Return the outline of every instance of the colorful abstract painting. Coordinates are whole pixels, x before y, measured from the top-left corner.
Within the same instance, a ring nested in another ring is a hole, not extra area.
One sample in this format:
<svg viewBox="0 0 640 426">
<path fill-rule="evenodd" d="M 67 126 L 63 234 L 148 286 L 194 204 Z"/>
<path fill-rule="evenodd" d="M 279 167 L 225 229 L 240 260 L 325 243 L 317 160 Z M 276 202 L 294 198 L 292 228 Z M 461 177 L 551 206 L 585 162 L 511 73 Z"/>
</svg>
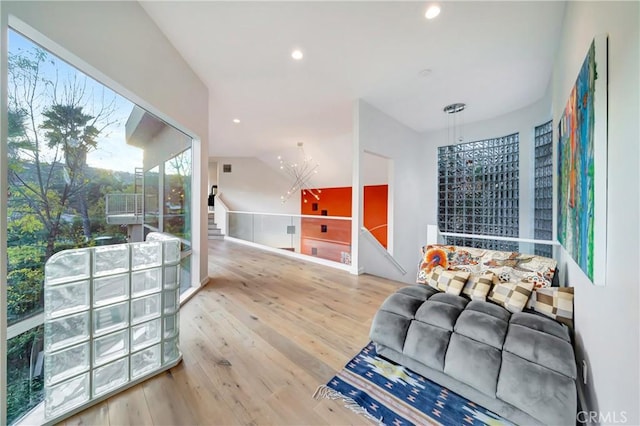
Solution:
<svg viewBox="0 0 640 426">
<path fill-rule="evenodd" d="M 558 240 L 592 282 L 604 285 L 604 255 L 606 247 L 606 175 L 607 171 L 606 156 L 606 37 L 603 41 L 594 40 L 591 44 L 559 123 L 558 132 Z"/>
</svg>

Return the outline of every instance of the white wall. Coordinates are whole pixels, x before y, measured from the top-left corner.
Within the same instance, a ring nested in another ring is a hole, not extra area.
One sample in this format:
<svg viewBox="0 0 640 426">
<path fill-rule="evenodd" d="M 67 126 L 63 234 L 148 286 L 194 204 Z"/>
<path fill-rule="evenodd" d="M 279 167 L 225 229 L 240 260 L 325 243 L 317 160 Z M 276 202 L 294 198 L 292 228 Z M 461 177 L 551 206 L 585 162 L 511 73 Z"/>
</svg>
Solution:
<svg viewBox="0 0 640 426">
<path fill-rule="evenodd" d="M 209 182 L 216 182 L 220 178 L 219 190 L 224 193 L 223 197 L 234 210 L 243 210 L 268 212 L 300 213 L 299 202 L 295 212 L 291 207 L 297 203 L 290 201 L 283 206 L 280 202 L 280 196 L 288 190 L 292 181 L 288 175 L 279 169 L 280 165 L 277 157 L 281 156 L 288 163 L 302 161 L 302 156 L 296 144 L 285 149 L 268 152 L 257 157 L 245 157 L 223 158 L 212 155 L 209 159 Z M 318 173 L 312 176 L 310 183 L 313 187 L 324 188 L 350 187 L 352 183 L 353 163 L 352 134 L 350 133 L 329 140 L 305 142 L 304 147 L 305 154 L 318 164 Z M 388 180 L 387 159 L 377 156 L 366 154 L 363 166 L 363 185 L 377 185 L 386 184 Z M 233 171 L 230 175 L 222 173 L 222 162 L 233 163 Z M 214 172 L 210 165 L 220 165 L 213 181 Z M 246 199 L 241 198 L 240 193 L 245 194 Z"/>
<path fill-rule="evenodd" d="M 216 161 L 219 167 L 218 180 L 218 190 L 224 201 L 231 210 L 269 213 L 300 214 L 300 194 L 298 190 L 287 202 L 282 203 L 281 198 L 290 188 L 293 181 L 258 158 L 250 157 L 214 157 L 209 161 Z M 225 173 L 221 170 L 224 164 L 232 164 L 232 173 Z"/>
<path fill-rule="evenodd" d="M 213 157 L 210 161 L 218 162 L 218 191 L 229 210 L 251 212 L 287 214 L 300 214 L 300 191 L 296 191 L 284 204 L 281 200 L 281 196 L 290 188 L 292 181 L 282 173 L 258 158 L 250 157 Z M 300 219 L 294 219 L 284 216 L 255 215 L 235 214 L 226 220 L 216 201 L 216 220 L 227 235 L 269 246 L 279 248 L 293 248 L 299 251 L 300 247 Z M 287 225 L 293 225 L 298 233 L 292 236 L 287 234 Z M 232 168 L 231 174 L 222 172 L 224 164 L 230 164 Z"/>
<path fill-rule="evenodd" d="M 389 183 L 389 175 L 390 167 L 392 163 L 391 159 L 378 155 L 370 153 L 365 151 L 361 161 L 362 177 L 362 184 L 365 186 L 369 186 L 384 185 Z"/>
<path fill-rule="evenodd" d="M 534 238 L 534 218 L 532 213 L 534 206 L 534 183 L 533 179 L 534 167 L 534 135 L 535 126 L 542 124 L 551 119 L 550 96 L 550 89 L 540 100 L 529 106 L 493 119 L 464 125 L 462 128 L 463 142 L 469 142 L 503 136 L 519 132 L 520 153 L 519 162 L 519 233 L 521 238 Z M 424 217 L 428 220 L 428 224 L 437 224 L 438 192 L 437 160 L 438 156 L 438 147 L 459 143 L 448 139 L 447 129 L 425 134 L 425 142 L 423 155 L 425 172 L 423 178 L 424 185 L 432 189 L 423 199 L 423 205 Z M 479 108 L 482 106 L 469 106 L 469 108 Z"/>
<path fill-rule="evenodd" d="M 317 172 L 311 179 L 310 183 L 312 187 L 322 188 L 341 187 L 351 186 L 352 174 L 352 135 L 348 133 L 328 140 L 312 141 L 305 141 L 303 146 L 305 155 L 318 165 Z M 303 156 L 297 144 L 293 144 L 284 149 L 272 150 L 262 154 L 257 157 L 279 174 L 286 178 L 287 174 L 279 169 L 280 165 L 278 156 L 282 157 L 286 163 L 303 162 Z"/>
<path fill-rule="evenodd" d="M 589 371 L 586 395 L 589 409 L 598 410 L 604 415 L 625 412 L 628 424 L 640 425 L 640 403 L 639 296 L 638 285 L 640 196 L 639 149 L 640 37 L 639 2 L 568 2 L 553 75 L 553 122 L 558 122 L 589 45 L 596 34 L 609 33 L 608 192 L 606 286 L 594 286 L 563 249 L 563 259 L 567 265 L 567 284 L 575 287 L 575 313 L 577 356 L 580 365 L 582 358 L 587 360 Z"/>
<path fill-rule="evenodd" d="M 421 244 L 426 238 L 426 225 L 422 226 L 421 197 L 425 196 L 424 175 L 430 172 L 424 168 L 420 134 L 405 126 L 362 100 L 357 100 L 354 105 L 354 170 L 353 187 L 361 189 L 353 192 L 353 214 L 354 220 L 352 234 L 354 242 L 352 249 L 352 257 L 356 270 L 367 272 L 367 267 L 373 271 L 372 258 L 364 256 L 365 250 L 360 254 L 359 245 L 364 237 L 359 232 L 363 222 L 362 208 L 363 204 L 363 192 L 361 188 L 363 184 L 364 160 L 365 151 L 388 158 L 392 164 L 388 179 L 390 212 L 388 219 L 392 237 L 389 241 L 393 256 L 408 273 L 401 278 L 403 282 L 411 283 L 415 282 Z M 379 275 L 395 279 L 399 277 L 390 263 L 385 274 L 378 272 Z"/>
<path fill-rule="evenodd" d="M 212 184 L 213 185 L 217 185 L 218 179 L 218 163 L 214 161 L 209 161 L 208 164 L 208 179 L 209 193 L 211 189 Z"/>
<path fill-rule="evenodd" d="M 1 30 L 5 32 L 7 23 L 83 71 L 122 95 L 197 139 L 194 145 L 194 158 L 202 159 L 194 165 L 194 199 L 198 204 L 194 206 L 194 260 L 200 265 L 199 272 L 192 275 L 201 282 L 207 278 L 207 239 L 201 235 L 206 228 L 206 194 L 208 146 L 208 90 L 148 16 L 137 2 L 62 1 L 22 2 L 2 1 L 0 5 L 3 26 Z"/>
</svg>

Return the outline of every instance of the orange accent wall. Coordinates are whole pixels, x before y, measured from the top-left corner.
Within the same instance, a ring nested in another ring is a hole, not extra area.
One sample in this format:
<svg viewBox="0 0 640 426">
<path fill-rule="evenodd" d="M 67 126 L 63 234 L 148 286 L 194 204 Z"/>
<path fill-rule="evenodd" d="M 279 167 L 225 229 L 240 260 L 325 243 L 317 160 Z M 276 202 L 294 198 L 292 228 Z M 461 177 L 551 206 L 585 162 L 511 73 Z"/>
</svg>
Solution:
<svg viewBox="0 0 640 426">
<path fill-rule="evenodd" d="M 374 186 L 364 186 L 364 199 L 363 203 L 364 217 L 364 225 L 383 246 L 387 249 L 388 221 L 388 185 L 378 185 Z"/>
<path fill-rule="evenodd" d="M 320 200 L 316 200 L 311 196 L 307 195 L 306 197 L 302 195 L 301 200 L 301 214 L 306 215 L 320 215 L 322 210 L 327 210 L 328 216 L 339 216 L 350 217 L 352 213 L 352 194 L 351 187 L 340 187 L 336 188 L 320 188 Z M 317 211 L 313 211 L 313 203 L 317 203 L 318 207 Z M 307 203 L 304 202 L 305 197 L 307 199 Z"/>
<path fill-rule="evenodd" d="M 320 200 L 316 200 L 309 195 L 301 197 L 301 215 L 319 215 L 318 219 L 305 218 L 301 219 L 301 253 L 313 256 L 312 251 L 315 247 L 317 252 L 315 256 L 335 261 L 341 262 L 343 252 L 351 253 L 351 222 L 327 219 L 322 219 L 322 211 L 326 210 L 327 216 L 337 216 L 350 217 L 352 213 L 352 187 L 341 187 L 337 188 L 320 188 Z M 388 185 L 364 186 L 364 226 L 369 229 L 379 242 L 386 248 L 387 244 L 387 227 Z M 327 232 L 321 232 L 323 224 L 327 226 Z M 313 210 L 316 203 L 317 209 Z M 306 197 L 307 203 L 303 202 Z"/>
<path fill-rule="evenodd" d="M 328 216 L 337 216 L 350 217 L 352 212 L 351 205 L 351 198 L 352 194 L 351 187 L 341 187 L 337 188 L 320 188 L 320 201 L 310 196 L 302 194 L 301 201 L 301 215 L 317 215 L 319 219 L 305 218 L 301 219 L 301 253 L 339 262 L 343 259 L 343 252 L 351 253 L 351 221 L 334 220 L 323 218 L 322 211 L 326 210 Z M 321 233 L 322 225 L 326 225 L 327 231 Z M 317 254 L 312 254 L 315 247 Z M 317 210 L 313 209 L 315 203 Z M 307 203 L 303 202 L 306 197 Z"/>
</svg>

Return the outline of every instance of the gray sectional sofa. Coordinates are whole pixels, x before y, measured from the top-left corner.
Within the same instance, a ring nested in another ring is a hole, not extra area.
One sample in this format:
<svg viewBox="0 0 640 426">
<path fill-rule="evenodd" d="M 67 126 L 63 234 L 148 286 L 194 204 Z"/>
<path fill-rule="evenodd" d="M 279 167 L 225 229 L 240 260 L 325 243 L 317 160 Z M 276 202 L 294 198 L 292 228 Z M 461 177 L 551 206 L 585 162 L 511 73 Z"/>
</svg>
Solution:
<svg viewBox="0 0 640 426">
<path fill-rule="evenodd" d="M 545 316 L 524 312 L 512 313 L 492 302 L 472 301 L 465 297 L 441 292 L 424 284 L 402 288 L 387 298 L 373 319 L 370 336 L 380 355 L 404 366 L 517 424 L 524 425 L 575 425 L 577 405 L 575 357 L 568 328 Z"/>
</svg>

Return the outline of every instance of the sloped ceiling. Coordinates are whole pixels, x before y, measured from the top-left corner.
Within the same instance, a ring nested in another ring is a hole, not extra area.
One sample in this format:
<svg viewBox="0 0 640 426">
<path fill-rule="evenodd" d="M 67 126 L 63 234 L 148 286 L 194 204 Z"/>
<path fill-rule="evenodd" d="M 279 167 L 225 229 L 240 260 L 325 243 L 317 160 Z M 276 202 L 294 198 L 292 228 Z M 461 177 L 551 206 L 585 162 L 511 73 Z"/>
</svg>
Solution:
<svg viewBox="0 0 640 426">
<path fill-rule="evenodd" d="M 548 85 L 565 4 L 551 1 L 515 2 L 441 2 L 441 15 L 432 21 L 424 18 L 428 4 L 421 2 L 269 2 L 188 2 L 154 1 L 141 3 L 146 11 L 209 88 L 211 121 L 210 154 L 216 156 L 258 156 L 295 146 L 298 141 L 315 144 L 342 138 L 352 131 L 352 101 L 361 98 L 419 133 L 446 127 L 447 118 L 442 109 L 444 105 L 455 102 L 466 102 L 465 122 L 481 121 L 530 105 L 542 97 Z M 290 54 L 295 47 L 305 52 L 302 61 L 293 61 Z M 234 118 L 242 120 L 239 124 L 232 123 Z"/>
</svg>

